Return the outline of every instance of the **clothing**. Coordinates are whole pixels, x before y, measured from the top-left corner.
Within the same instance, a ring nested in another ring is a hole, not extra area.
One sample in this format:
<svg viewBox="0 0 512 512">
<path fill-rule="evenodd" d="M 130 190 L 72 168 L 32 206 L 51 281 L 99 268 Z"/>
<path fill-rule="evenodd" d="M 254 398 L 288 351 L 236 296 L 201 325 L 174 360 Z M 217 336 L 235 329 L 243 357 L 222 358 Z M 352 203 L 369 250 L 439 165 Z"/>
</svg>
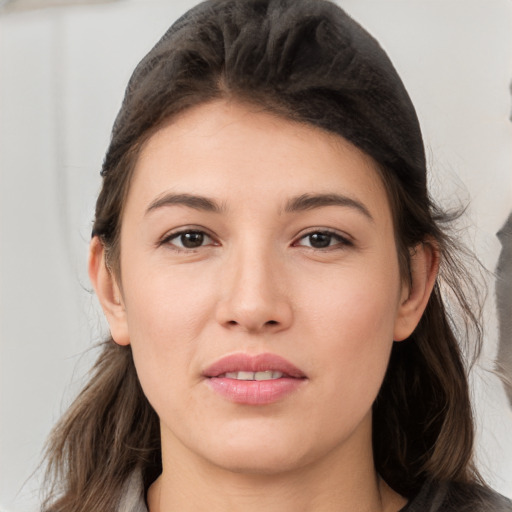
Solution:
<svg viewBox="0 0 512 512">
<path fill-rule="evenodd" d="M 123 489 L 123 493 L 117 508 L 116 512 L 148 512 L 148 510 L 145 502 L 144 489 L 141 472 L 135 471 L 125 483 Z"/>
<path fill-rule="evenodd" d="M 473 486 L 451 483 L 426 483 L 417 495 L 403 508 L 398 512 L 512 512 L 512 501 L 490 490 L 477 486 Z M 116 512 L 148 512 L 144 496 L 144 490 L 140 473 L 134 472 L 125 484 L 122 498 Z"/>
<path fill-rule="evenodd" d="M 512 501 L 491 490 L 478 486 L 444 482 L 427 483 L 427 481 L 416 496 L 404 507 L 398 512 L 512 512 Z"/>
</svg>

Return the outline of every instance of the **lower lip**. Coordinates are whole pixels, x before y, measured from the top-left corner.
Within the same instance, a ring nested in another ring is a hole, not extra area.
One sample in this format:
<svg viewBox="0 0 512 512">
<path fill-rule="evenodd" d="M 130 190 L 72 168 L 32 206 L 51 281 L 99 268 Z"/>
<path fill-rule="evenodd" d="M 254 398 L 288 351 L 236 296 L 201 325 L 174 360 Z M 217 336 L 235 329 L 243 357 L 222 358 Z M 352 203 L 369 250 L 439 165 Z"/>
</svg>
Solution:
<svg viewBox="0 0 512 512">
<path fill-rule="evenodd" d="M 298 389 L 305 381 L 305 379 L 293 378 L 284 378 L 262 381 L 249 381 L 239 380 L 220 377 L 212 377 L 207 380 L 208 384 L 214 391 L 230 401 L 238 404 L 253 405 L 265 405 L 277 402 Z"/>
</svg>

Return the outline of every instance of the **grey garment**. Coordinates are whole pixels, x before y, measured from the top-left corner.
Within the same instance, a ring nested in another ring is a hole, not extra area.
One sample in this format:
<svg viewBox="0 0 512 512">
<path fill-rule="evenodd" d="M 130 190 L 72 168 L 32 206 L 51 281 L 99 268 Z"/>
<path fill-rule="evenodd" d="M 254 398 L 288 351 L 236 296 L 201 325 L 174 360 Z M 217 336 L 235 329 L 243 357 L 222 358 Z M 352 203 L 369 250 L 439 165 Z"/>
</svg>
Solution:
<svg viewBox="0 0 512 512">
<path fill-rule="evenodd" d="M 121 499 L 115 512 L 148 512 L 148 511 L 145 501 L 143 481 L 141 473 L 138 471 L 134 471 L 124 485 Z"/>
<path fill-rule="evenodd" d="M 499 337 L 498 352 L 496 360 L 496 369 L 503 382 L 511 407 L 512 405 L 512 212 L 503 227 L 497 234 L 502 246 L 502 250 L 500 254 L 496 269 L 496 285 L 495 289 L 497 310 L 499 326 Z"/>
<path fill-rule="evenodd" d="M 403 508 L 398 512 L 512 512 L 512 502 L 500 495 L 490 490 L 478 486 L 446 483 L 426 483 L 417 495 Z M 148 512 L 144 496 L 144 489 L 140 472 L 134 472 L 125 484 L 123 495 L 116 512 Z"/>
</svg>

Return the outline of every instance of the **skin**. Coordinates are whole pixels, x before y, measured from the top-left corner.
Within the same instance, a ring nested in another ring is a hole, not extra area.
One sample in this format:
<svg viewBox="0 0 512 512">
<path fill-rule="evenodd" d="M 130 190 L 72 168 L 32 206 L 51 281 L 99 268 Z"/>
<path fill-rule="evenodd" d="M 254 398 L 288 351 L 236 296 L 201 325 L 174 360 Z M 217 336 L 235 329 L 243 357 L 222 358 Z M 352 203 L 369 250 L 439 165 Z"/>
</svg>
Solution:
<svg viewBox="0 0 512 512">
<path fill-rule="evenodd" d="M 371 408 L 383 379 L 393 342 L 407 338 L 418 323 L 432 289 L 437 268 L 437 256 L 431 245 L 423 244 L 411 251 L 412 281 L 401 279 L 389 203 L 373 160 L 341 137 L 234 102 L 218 101 L 191 109 L 156 132 L 147 142 L 138 160 L 122 218 L 120 273 L 114 277 L 105 265 L 103 247 L 96 238 L 91 242 L 90 275 L 117 344 L 131 344 L 140 381 L 161 422 L 163 473 L 150 489 L 148 499 L 151 512 L 176 510 L 243 511 L 398 511 L 406 501 L 380 480 L 374 469 L 371 441 Z M 307 377 L 297 390 L 276 402 L 262 407 L 235 404 L 211 390 L 201 372 L 223 356 L 240 352 L 250 354 L 271 353 L 280 355 L 302 370 Z M 336 194 L 350 200 L 340 204 L 321 204 L 305 209 L 290 208 L 295 198 L 305 195 Z M 162 198 L 169 194 L 202 196 L 214 201 L 220 211 L 210 211 L 197 202 L 162 204 Z M 204 231 L 202 246 L 184 249 L 178 232 Z M 328 246 L 312 248 L 319 236 Z"/>
</svg>

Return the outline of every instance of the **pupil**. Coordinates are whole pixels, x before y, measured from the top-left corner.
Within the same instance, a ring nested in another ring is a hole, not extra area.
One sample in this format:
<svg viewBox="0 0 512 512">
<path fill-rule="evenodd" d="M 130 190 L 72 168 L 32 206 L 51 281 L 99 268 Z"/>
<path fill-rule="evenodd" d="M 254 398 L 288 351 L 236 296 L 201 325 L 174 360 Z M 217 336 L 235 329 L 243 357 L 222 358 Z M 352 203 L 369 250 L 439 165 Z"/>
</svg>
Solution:
<svg viewBox="0 0 512 512">
<path fill-rule="evenodd" d="M 195 248 L 199 247 L 203 244 L 204 238 L 203 233 L 197 232 L 189 232 L 181 235 L 181 242 L 185 248 Z"/>
<path fill-rule="evenodd" d="M 310 243 L 312 247 L 317 248 L 324 248 L 329 246 L 331 241 L 331 235 L 322 233 L 315 233 L 310 235 Z"/>
</svg>

